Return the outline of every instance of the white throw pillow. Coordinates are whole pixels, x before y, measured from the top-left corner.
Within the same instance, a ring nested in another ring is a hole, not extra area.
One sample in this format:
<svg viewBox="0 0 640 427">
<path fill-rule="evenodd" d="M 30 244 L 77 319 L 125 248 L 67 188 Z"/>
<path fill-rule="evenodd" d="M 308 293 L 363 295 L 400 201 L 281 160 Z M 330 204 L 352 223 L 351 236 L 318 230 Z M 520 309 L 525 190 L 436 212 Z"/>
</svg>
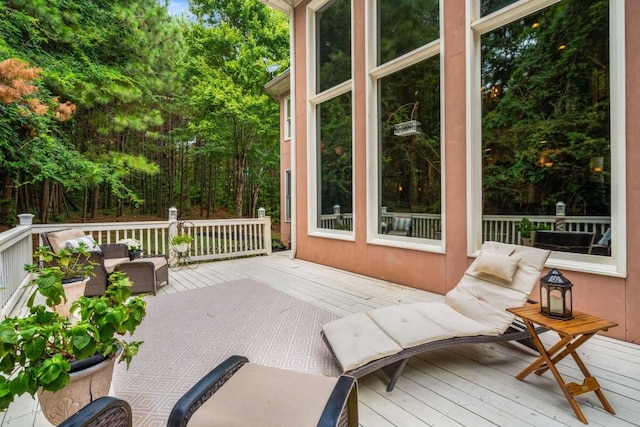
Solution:
<svg viewBox="0 0 640 427">
<path fill-rule="evenodd" d="M 511 283 L 519 265 L 521 258 L 517 257 L 504 255 L 500 253 L 492 252 L 481 252 L 473 265 L 475 271 L 481 273 L 488 274 L 499 278 Z"/>
<path fill-rule="evenodd" d="M 88 235 L 74 239 L 68 240 L 65 242 L 67 249 L 75 249 L 80 247 L 80 244 L 84 244 L 89 252 L 93 252 L 102 253 L 101 247 L 97 244 L 92 236 Z"/>
</svg>

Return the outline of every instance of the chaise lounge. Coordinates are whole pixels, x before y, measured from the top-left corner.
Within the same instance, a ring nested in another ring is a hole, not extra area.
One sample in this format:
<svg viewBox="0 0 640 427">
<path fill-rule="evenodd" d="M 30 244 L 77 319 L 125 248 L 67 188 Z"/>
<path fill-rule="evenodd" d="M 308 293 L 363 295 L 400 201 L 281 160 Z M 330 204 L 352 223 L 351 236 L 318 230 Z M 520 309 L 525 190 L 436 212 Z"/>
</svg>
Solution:
<svg viewBox="0 0 640 427">
<path fill-rule="evenodd" d="M 523 306 L 541 274 L 550 251 L 537 248 L 491 242 L 485 242 L 478 257 L 467 270 L 456 287 L 448 292 L 443 303 L 421 303 L 403 304 L 381 308 L 368 312 L 352 314 L 323 325 L 322 332 L 323 339 L 345 374 L 358 378 L 380 369 L 390 378 L 386 391 L 391 391 L 411 356 L 435 349 L 459 344 L 510 341 L 517 341 L 536 350 L 527 329 L 505 308 Z"/>
</svg>

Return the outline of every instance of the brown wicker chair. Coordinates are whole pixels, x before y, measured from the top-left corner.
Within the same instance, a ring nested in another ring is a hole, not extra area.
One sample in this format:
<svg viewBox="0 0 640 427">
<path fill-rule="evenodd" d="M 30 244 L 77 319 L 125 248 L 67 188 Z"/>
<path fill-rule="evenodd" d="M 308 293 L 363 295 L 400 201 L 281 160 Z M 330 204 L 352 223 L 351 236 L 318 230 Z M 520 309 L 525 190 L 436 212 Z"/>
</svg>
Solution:
<svg viewBox="0 0 640 427">
<path fill-rule="evenodd" d="M 132 427 L 132 413 L 130 405 L 125 401 L 109 396 L 96 399 L 59 425 L 58 427 Z"/>
<path fill-rule="evenodd" d="M 335 378 L 307 374 L 249 363 L 247 358 L 240 356 L 232 356 L 211 371 L 188 391 L 174 406 L 169 417 L 167 427 L 184 427 L 246 425 L 303 427 L 308 426 L 334 427 L 339 426 L 358 427 L 358 406 L 356 381 L 353 377 L 345 375 Z"/>
<path fill-rule="evenodd" d="M 108 277 L 115 269 L 118 264 L 124 262 L 129 262 L 128 247 L 124 244 L 103 244 L 99 246 L 102 252 L 91 252 L 87 262 L 94 262 L 93 272 L 86 286 L 85 293 L 86 296 L 104 295 L 108 282 Z M 79 229 L 64 229 L 41 233 L 41 240 L 44 245 L 50 247 L 55 253 L 66 247 L 66 241 L 86 236 L 85 232 Z"/>
<path fill-rule="evenodd" d="M 114 270 L 124 272 L 133 284 L 131 291 L 133 294 L 142 293 L 149 293 L 156 295 L 157 289 L 161 286 L 168 284 L 168 265 L 166 257 L 159 255 L 151 255 L 137 258 L 129 262 L 124 262 L 117 265 Z"/>
</svg>

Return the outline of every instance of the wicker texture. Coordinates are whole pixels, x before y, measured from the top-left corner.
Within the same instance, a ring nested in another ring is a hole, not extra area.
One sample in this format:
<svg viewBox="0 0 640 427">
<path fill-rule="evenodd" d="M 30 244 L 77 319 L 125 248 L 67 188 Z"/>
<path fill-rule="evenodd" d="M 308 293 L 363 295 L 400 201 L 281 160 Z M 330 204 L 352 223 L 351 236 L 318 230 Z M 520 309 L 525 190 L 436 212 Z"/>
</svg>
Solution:
<svg viewBox="0 0 640 427">
<path fill-rule="evenodd" d="M 149 293 L 156 295 L 157 289 L 161 286 L 168 284 L 168 264 L 165 257 L 158 255 L 152 255 L 138 258 L 135 261 L 122 263 L 116 266 L 116 271 L 120 271 L 124 272 L 133 284 L 131 291 L 133 294 L 142 293 Z"/>
<path fill-rule="evenodd" d="M 122 258 L 128 258 L 128 247 L 124 244 L 109 244 L 105 245 L 99 245 L 103 253 L 95 252 L 91 252 L 87 262 L 91 262 L 95 263 L 92 274 L 89 281 L 86 286 L 85 291 L 86 296 L 102 295 L 106 290 L 108 282 L 108 273 L 105 267 L 105 259 Z M 54 233 L 65 230 L 57 230 L 55 231 L 41 233 L 41 240 L 45 246 L 51 247 L 48 237 L 49 233 Z"/>
<path fill-rule="evenodd" d="M 127 402 L 116 398 L 107 396 L 99 398 L 92 402 L 68 419 L 59 425 L 59 427 L 132 427 L 132 414 L 130 406 Z"/>
</svg>

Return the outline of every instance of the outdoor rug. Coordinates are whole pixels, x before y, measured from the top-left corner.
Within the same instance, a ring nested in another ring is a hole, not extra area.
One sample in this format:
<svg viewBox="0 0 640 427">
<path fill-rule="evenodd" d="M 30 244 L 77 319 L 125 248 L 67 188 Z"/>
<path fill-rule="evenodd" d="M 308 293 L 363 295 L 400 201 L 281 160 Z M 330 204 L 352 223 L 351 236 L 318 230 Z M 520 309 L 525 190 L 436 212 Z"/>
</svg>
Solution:
<svg viewBox="0 0 640 427">
<path fill-rule="evenodd" d="M 145 341 L 127 371 L 125 363 L 117 363 L 114 375 L 114 390 L 117 397 L 126 400 L 132 406 L 134 426 L 165 426 L 172 407 L 187 390 L 213 368 L 231 355 L 244 355 L 253 363 L 327 376 L 339 376 L 339 371 L 320 336 L 321 325 L 332 320 L 337 316 L 253 280 L 245 279 L 173 294 L 147 297 L 147 315 L 131 340 Z"/>
</svg>

